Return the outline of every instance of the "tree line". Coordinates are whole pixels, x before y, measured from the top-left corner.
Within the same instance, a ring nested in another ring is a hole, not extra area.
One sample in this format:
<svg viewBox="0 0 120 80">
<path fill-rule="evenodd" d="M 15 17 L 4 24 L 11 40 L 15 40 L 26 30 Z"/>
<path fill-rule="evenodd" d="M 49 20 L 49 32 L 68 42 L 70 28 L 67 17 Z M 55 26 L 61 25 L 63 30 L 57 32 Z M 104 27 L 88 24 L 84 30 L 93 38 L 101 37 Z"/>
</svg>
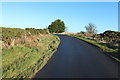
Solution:
<svg viewBox="0 0 120 80">
<path fill-rule="evenodd" d="M 58 19 L 54 21 L 48 26 L 48 28 L 50 33 L 60 33 L 65 32 L 65 31 L 67 28 L 65 25 L 64 21 L 63 21 L 59 19 Z M 86 26 L 85 26 L 87 33 L 97 33 L 96 26 L 94 24 L 90 23 Z"/>
</svg>

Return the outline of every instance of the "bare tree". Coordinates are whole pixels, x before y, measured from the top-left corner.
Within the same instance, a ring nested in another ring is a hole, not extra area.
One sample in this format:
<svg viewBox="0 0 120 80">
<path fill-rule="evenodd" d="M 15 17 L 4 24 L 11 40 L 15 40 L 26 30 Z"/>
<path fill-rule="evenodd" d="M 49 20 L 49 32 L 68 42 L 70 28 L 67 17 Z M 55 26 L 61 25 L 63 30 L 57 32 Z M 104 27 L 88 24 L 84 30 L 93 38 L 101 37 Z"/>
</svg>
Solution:
<svg viewBox="0 0 120 80">
<path fill-rule="evenodd" d="M 90 23 L 86 26 L 85 27 L 87 32 L 90 33 L 97 33 L 96 26 L 94 24 Z"/>
</svg>

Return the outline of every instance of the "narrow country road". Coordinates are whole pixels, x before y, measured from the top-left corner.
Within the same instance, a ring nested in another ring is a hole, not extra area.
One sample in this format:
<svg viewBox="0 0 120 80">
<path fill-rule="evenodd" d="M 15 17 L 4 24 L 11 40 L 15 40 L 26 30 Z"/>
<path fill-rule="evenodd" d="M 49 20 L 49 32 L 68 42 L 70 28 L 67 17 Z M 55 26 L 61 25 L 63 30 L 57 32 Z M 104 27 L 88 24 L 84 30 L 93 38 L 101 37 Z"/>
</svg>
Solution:
<svg viewBox="0 0 120 80">
<path fill-rule="evenodd" d="M 43 68 L 43 69 L 38 72 L 34 77 L 35 78 L 118 78 L 118 63 L 103 53 L 97 48 L 81 40 L 67 36 L 63 35 L 57 35 L 60 37 L 61 41 L 61 42 L 58 49 L 53 56 Z"/>
</svg>

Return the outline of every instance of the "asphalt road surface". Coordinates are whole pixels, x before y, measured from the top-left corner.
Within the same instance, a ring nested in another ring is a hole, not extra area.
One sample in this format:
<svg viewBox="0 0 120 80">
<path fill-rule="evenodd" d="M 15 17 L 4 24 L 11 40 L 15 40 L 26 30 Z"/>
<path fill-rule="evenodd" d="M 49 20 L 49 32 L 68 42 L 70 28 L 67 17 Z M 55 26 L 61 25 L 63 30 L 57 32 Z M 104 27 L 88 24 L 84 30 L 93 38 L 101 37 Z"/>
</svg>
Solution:
<svg viewBox="0 0 120 80">
<path fill-rule="evenodd" d="M 109 57 L 97 48 L 81 40 L 67 36 L 63 35 L 57 35 L 60 37 L 61 41 L 61 42 L 58 49 L 54 54 L 50 60 L 48 62 L 43 68 L 43 69 L 38 72 L 34 77 L 35 78 L 118 78 L 118 62 L 115 61 Z"/>
</svg>

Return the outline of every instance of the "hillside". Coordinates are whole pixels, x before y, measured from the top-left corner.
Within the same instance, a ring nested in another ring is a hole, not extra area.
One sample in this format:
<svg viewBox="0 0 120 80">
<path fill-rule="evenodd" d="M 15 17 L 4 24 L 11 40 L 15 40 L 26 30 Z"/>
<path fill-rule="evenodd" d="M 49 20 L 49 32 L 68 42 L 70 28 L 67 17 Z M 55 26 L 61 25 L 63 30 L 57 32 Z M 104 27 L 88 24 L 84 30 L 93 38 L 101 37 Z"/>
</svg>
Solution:
<svg viewBox="0 0 120 80">
<path fill-rule="evenodd" d="M 6 28 L 2 27 L 2 36 L 0 40 L 2 43 L 2 63 L 3 73 L 2 78 L 30 78 L 45 65 L 50 58 L 56 50 L 59 44 L 60 40 L 57 36 L 50 34 L 49 33 L 47 29 L 38 29 L 28 28 L 24 30 L 25 29 L 13 28 Z"/>
</svg>

